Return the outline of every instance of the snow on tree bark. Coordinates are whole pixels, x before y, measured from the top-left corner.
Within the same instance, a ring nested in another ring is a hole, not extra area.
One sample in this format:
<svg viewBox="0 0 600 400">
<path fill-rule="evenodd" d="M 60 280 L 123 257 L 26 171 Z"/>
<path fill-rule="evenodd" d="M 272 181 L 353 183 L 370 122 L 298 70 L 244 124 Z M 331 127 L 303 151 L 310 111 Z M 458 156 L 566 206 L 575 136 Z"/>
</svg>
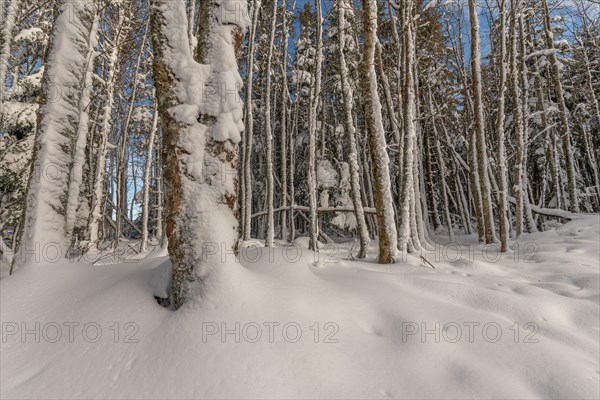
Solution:
<svg viewBox="0 0 600 400">
<path fill-rule="evenodd" d="M 203 2 L 200 7 L 197 62 L 191 54 L 187 31 L 186 7 L 183 0 L 152 0 L 151 21 L 154 52 L 154 76 L 157 92 L 158 107 L 162 120 L 164 140 L 164 155 L 167 207 L 167 238 L 172 267 L 172 289 L 175 308 L 181 307 L 185 301 L 202 293 L 203 284 L 215 268 L 222 263 L 222 254 L 229 254 L 231 262 L 237 247 L 237 179 L 238 145 L 243 130 L 242 109 L 239 92 L 242 81 L 237 68 L 236 54 L 241 45 L 246 22 L 242 13 L 246 1 L 221 1 L 217 3 Z"/>
<path fill-rule="evenodd" d="M 251 8 L 252 22 L 250 29 L 247 59 L 246 89 L 244 113 L 245 121 L 245 126 L 243 150 L 243 164 L 242 168 L 243 180 L 243 184 L 242 189 L 244 192 L 242 197 L 244 202 L 242 209 L 242 240 L 250 240 L 252 228 L 251 222 L 252 206 L 252 171 L 251 163 L 253 136 L 253 128 L 254 124 L 252 94 L 253 90 L 255 39 L 261 2 L 260 0 L 254 0 L 254 4 Z"/>
<path fill-rule="evenodd" d="M 0 39 L 0 110 L 0 121 L 4 113 L 5 91 L 7 71 L 8 71 L 8 65 L 11 52 L 11 47 L 13 39 L 13 34 L 16 16 L 18 11 L 19 0 L 12 0 L 6 1 L 1 5 L 2 14 L 1 12 L 3 23 Z"/>
<path fill-rule="evenodd" d="M 23 229 L 17 244 L 17 256 L 14 260 L 19 267 L 27 262 L 26 256 L 35 250 L 39 256 L 42 249 L 47 253 L 51 247 L 58 258 L 65 256 L 68 245 L 66 225 L 69 184 L 73 165 L 73 152 L 77 135 L 79 107 L 82 94 L 81 87 L 86 78 L 86 72 L 90 33 L 94 22 L 95 7 L 92 0 L 74 2 L 62 0 L 57 3 L 57 16 L 54 26 L 43 81 L 43 92 L 38 117 L 38 128 L 29 183 Z"/>
<path fill-rule="evenodd" d="M 287 242 L 288 234 L 288 223 L 287 204 L 288 190 L 287 171 L 288 159 L 287 146 L 288 136 L 287 125 L 288 103 L 290 96 L 288 89 L 287 70 L 288 46 L 289 33 L 288 30 L 288 13 L 286 0 L 282 0 L 282 36 L 283 46 L 281 64 L 282 73 L 281 92 L 281 101 L 282 107 L 281 111 L 280 124 L 281 133 L 280 142 L 280 159 L 281 165 L 280 180 L 282 192 L 281 195 L 281 204 L 282 210 L 280 214 L 280 238 Z"/>
<path fill-rule="evenodd" d="M 513 183 L 513 190 L 516 201 L 515 210 L 515 227 L 517 238 L 523 233 L 524 215 L 524 194 L 523 175 L 524 153 L 525 142 L 524 141 L 524 121 L 522 99 L 520 86 L 517 48 L 518 34 L 518 20 L 521 9 L 521 0 L 511 0 L 511 32 L 510 41 L 511 45 L 510 56 L 510 83 L 512 98 L 512 110 L 515 129 L 515 147 L 516 151 L 515 156 L 515 165 Z"/>
<path fill-rule="evenodd" d="M 469 10 L 471 26 L 471 53 L 472 77 L 474 108 L 474 123 L 478 173 L 482 207 L 485 238 L 487 244 L 492 244 L 495 240 L 495 233 L 490 182 L 488 172 L 488 162 L 485 128 L 482 83 L 481 60 L 481 49 L 479 33 L 479 24 L 476 4 L 475 0 L 469 0 Z"/>
<path fill-rule="evenodd" d="M 346 13 L 352 12 L 352 7 L 347 1 L 339 0 L 337 5 L 338 9 L 338 40 L 340 63 L 340 78 L 341 88 L 344 106 L 344 128 L 348 143 L 349 154 L 348 159 L 350 174 L 351 193 L 357 225 L 356 228 L 359 238 L 360 245 L 358 258 L 362 258 L 366 257 L 370 241 L 369 233 L 367 227 L 360 192 L 359 168 L 355 135 L 356 130 L 354 125 L 352 108 L 354 103 L 353 90 L 350 84 L 350 72 L 346 60 L 345 52 L 348 47 L 347 43 L 352 43 L 352 38 L 347 33 L 350 27 L 346 20 Z"/>
<path fill-rule="evenodd" d="M 68 199 L 66 213 L 66 229 L 67 241 L 71 241 L 77 216 L 77 209 L 79 205 L 81 186 L 83 182 L 83 169 L 85 161 L 85 154 L 88 138 L 89 127 L 90 123 L 88 110 L 91 100 L 90 95 L 93 85 L 94 64 L 98 52 L 96 51 L 98 30 L 98 13 L 95 13 L 88 41 L 88 48 L 86 54 L 86 60 L 85 77 L 81 89 L 81 96 L 78 109 L 79 114 L 78 121 L 78 128 L 77 132 L 73 158 L 73 163 L 68 191 Z"/>
<path fill-rule="evenodd" d="M 155 107 L 152 125 L 149 138 L 148 137 L 147 155 L 144 173 L 143 195 L 142 204 L 142 236 L 140 248 L 142 252 L 147 249 L 148 238 L 149 234 L 148 224 L 149 214 L 149 192 L 151 180 L 151 169 L 153 161 L 154 147 L 155 139 L 158 128 L 158 111 Z"/>
<path fill-rule="evenodd" d="M 498 173 L 498 183 L 499 223 L 501 247 L 501 252 L 508 252 L 508 244 L 510 227 L 508 218 L 507 185 L 506 145 L 505 142 L 505 99 L 507 75 L 507 67 L 505 61 L 507 52 L 506 39 L 506 0 L 501 0 L 500 5 L 500 27 L 499 29 L 500 51 L 498 60 L 500 64 L 500 81 L 498 91 L 498 112 L 496 124 L 496 128 L 498 147 L 497 153 Z"/>
<path fill-rule="evenodd" d="M 265 244 L 266 247 L 274 247 L 274 189 L 273 146 L 273 139 L 271 113 L 272 60 L 276 26 L 278 0 L 271 0 L 273 4 L 270 20 L 270 25 L 266 63 L 265 70 L 265 83 L 264 114 L 265 144 L 266 164 L 266 173 L 267 191 L 266 195 L 267 211 L 267 230 Z"/>
<path fill-rule="evenodd" d="M 404 44 L 404 66 L 405 73 L 403 95 L 404 121 L 403 120 L 404 134 L 402 177 L 403 178 L 400 190 L 400 202 L 399 207 L 400 231 L 397 245 L 400 252 L 414 252 L 420 248 L 416 222 L 415 218 L 416 208 L 415 186 L 419 184 L 415 174 L 415 150 L 417 143 L 415 120 L 415 83 L 412 66 L 415 58 L 414 27 L 411 16 L 407 16 L 408 21 L 405 26 L 403 38 Z M 410 3 L 407 10 L 411 10 Z"/>
<path fill-rule="evenodd" d="M 307 179 L 309 195 L 309 250 L 318 251 L 318 240 L 319 232 L 317 208 L 317 178 L 316 167 L 317 163 L 316 156 L 317 115 L 319 109 L 321 93 L 321 81 L 323 50 L 322 27 L 323 23 L 321 5 L 321 0 L 316 0 L 316 28 L 317 32 L 316 45 L 316 55 L 314 63 L 315 70 L 314 75 L 314 81 L 311 87 L 309 105 L 310 103 L 309 130 L 309 144 L 308 179 Z"/>
<path fill-rule="evenodd" d="M 378 93 L 377 76 L 375 69 L 375 48 L 377 41 L 377 3 L 373 0 L 362 0 L 364 32 L 365 39 L 362 72 L 362 86 L 364 95 L 365 115 L 371 158 L 373 165 L 375 206 L 377 211 L 377 218 L 379 246 L 379 253 L 378 262 L 382 264 L 393 263 L 396 255 L 397 237 L 396 223 L 394 217 L 393 201 L 389 169 L 389 158 L 387 152 L 387 147 L 382 119 L 382 111 Z"/>
</svg>

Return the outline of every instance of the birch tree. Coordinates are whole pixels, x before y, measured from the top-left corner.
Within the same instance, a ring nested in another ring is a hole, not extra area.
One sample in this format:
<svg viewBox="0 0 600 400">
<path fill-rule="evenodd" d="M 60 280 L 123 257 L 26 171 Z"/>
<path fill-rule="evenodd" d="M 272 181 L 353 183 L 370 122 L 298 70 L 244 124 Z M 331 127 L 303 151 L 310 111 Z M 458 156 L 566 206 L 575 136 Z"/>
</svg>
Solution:
<svg viewBox="0 0 600 400">
<path fill-rule="evenodd" d="M 400 191 L 400 203 L 399 207 L 400 231 L 398 238 L 398 249 L 403 252 L 414 252 L 420 250 L 421 246 L 416 224 L 416 203 L 415 186 L 419 184 L 419 179 L 415 175 L 415 155 L 417 147 L 416 108 L 415 82 L 413 64 L 416 57 L 414 29 L 414 21 L 412 11 L 412 1 L 406 1 L 406 9 L 404 17 L 405 22 L 403 38 L 404 44 L 403 59 L 403 66 L 405 73 L 404 77 L 403 100 L 404 116 L 403 120 L 404 134 L 402 175 L 403 179 Z"/>
<path fill-rule="evenodd" d="M 515 164 L 513 184 L 513 190 L 515 198 L 515 226 L 517 237 L 523 233 L 524 211 L 524 202 L 523 171 L 525 144 L 524 138 L 525 134 L 523 108 L 520 85 L 517 48 L 518 38 L 518 19 L 521 12 L 522 4 L 521 0 L 512 0 L 511 5 L 511 32 L 510 41 L 511 45 L 510 58 L 510 84 L 512 96 L 512 110 L 515 129 L 515 146 L 516 150 L 515 157 Z"/>
<path fill-rule="evenodd" d="M 474 123 L 476 150 L 477 156 L 478 184 L 480 188 L 485 236 L 486 243 L 489 244 L 495 242 L 495 227 L 493 213 L 491 194 L 491 186 L 488 173 L 488 157 L 486 151 L 487 146 L 486 142 L 484 112 L 482 85 L 481 60 L 481 49 L 479 31 L 479 22 L 476 3 L 476 0 L 469 0 L 469 9 L 471 29 L 471 60 L 474 113 Z"/>
<path fill-rule="evenodd" d="M 254 124 L 252 95 L 253 89 L 254 66 L 256 31 L 258 24 L 258 17 L 261 4 L 261 0 L 254 0 L 251 8 L 252 22 L 250 29 L 248 42 L 247 61 L 244 116 L 245 116 L 245 127 L 243 151 L 243 165 L 242 169 L 243 181 L 243 189 L 242 234 L 242 240 L 250 240 L 251 234 L 252 192 L 252 177 L 251 162 Z"/>
<path fill-rule="evenodd" d="M 340 63 L 340 79 L 344 109 L 344 126 L 345 134 L 348 140 L 351 193 L 357 224 L 356 230 L 358 234 L 360 246 L 358 254 L 358 258 L 362 258 L 366 257 L 370 241 L 369 233 L 367 227 L 360 192 L 359 168 L 357 147 L 355 135 L 356 131 L 352 110 L 354 101 L 353 90 L 350 84 L 350 72 L 347 65 L 345 52 L 349 49 L 353 47 L 353 39 L 348 33 L 351 27 L 346 18 L 346 13 L 352 13 L 353 8 L 351 4 L 344 0 L 339 0 L 337 4 L 338 20 L 338 40 Z"/>
<path fill-rule="evenodd" d="M 271 0 L 273 4 L 270 16 L 270 23 L 269 38 L 267 44 L 267 57 L 265 71 L 265 79 L 264 118 L 265 139 L 267 196 L 267 231 L 265 243 L 265 247 L 274 247 L 274 225 L 275 221 L 274 216 L 274 186 L 273 153 L 273 139 L 271 113 L 271 106 L 272 66 L 273 50 L 275 35 L 277 15 L 277 0 Z"/>
<path fill-rule="evenodd" d="M 158 111 L 155 107 L 153 115 L 153 120 L 148 141 L 146 160 L 144 175 L 143 197 L 142 204 L 142 237 L 140 246 L 140 250 L 143 251 L 147 250 L 149 232 L 148 223 L 150 206 L 149 201 L 149 195 L 151 182 L 151 170 L 153 162 L 154 147 L 156 135 L 158 128 Z"/>
<path fill-rule="evenodd" d="M 308 153 L 309 151 L 308 170 L 308 176 L 309 206 L 309 250 L 318 251 L 318 242 L 319 230 L 318 223 L 317 182 L 316 163 L 317 165 L 316 152 L 317 118 L 320 103 L 321 89 L 321 68 L 323 53 L 322 20 L 321 0 L 315 0 L 316 10 L 316 55 L 314 65 L 314 82 L 311 88 L 310 95 L 309 138 Z"/>
<path fill-rule="evenodd" d="M 288 24 L 288 13 L 286 0 L 282 0 L 282 38 L 283 48 L 281 54 L 281 75 L 282 79 L 281 86 L 281 103 L 282 105 L 280 123 L 280 158 L 281 162 L 280 183 L 282 191 L 281 196 L 280 233 L 280 238 L 287 242 L 288 234 L 288 216 L 287 212 L 288 190 L 288 161 L 289 153 L 287 152 L 288 132 L 288 102 L 290 95 L 288 88 L 287 69 L 289 31 Z M 289 214 L 293 214 L 292 210 Z"/>
<path fill-rule="evenodd" d="M 500 21 L 498 36 L 500 42 L 499 46 L 500 52 L 498 58 L 500 74 L 500 78 L 498 92 L 498 106 L 496 128 L 498 147 L 497 153 L 498 171 L 498 183 L 499 189 L 498 193 L 499 215 L 499 223 L 501 247 L 501 252 L 508 252 L 508 244 L 510 227 L 508 218 L 507 185 L 506 147 L 505 142 L 505 98 L 507 78 L 507 67 L 505 60 L 507 52 L 506 39 L 506 0 L 501 0 L 500 5 L 499 17 Z"/>
</svg>

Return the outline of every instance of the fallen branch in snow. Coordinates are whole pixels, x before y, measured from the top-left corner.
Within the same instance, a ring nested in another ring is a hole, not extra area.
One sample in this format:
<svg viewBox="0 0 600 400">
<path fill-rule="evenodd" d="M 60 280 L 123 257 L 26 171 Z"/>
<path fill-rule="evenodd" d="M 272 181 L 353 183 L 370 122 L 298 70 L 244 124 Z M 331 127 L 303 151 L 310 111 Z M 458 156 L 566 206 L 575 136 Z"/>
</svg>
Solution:
<svg viewBox="0 0 600 400">
<path fill-rule="evenodd" d="M 319 235 L 323 237 L 323 238 L 327 244 L 335 243 L 330 237 L 321 230 L 318 231 Z M 301 213 L 300 215 L 308 222 L 308 217 Z M 266 212 L 265 213 L 266 215 Z"/>
<path fill-rule="evenodd" d="M 121 217 L 124 221 L 138 233 L 142 236 L 142 232 L 126 215 L 122 214 Z M 107 201 L 112 208 L 116 210 L 116 206 L 112 200 L 112 199 L 108 198 Z M 107 217 L 106 219 L 110 222 L 112 227 L 116 230 L 116 228 L 115 221 Z"/>
<path fill-rule="evenodd" d="M 530 204 L 531 211 L 537 214 L 546 216 L 551 217 L 564 218 L 562 219 L 572 220 L 576 219 L 577 215 L 568 211 L 559 209 L 549 208 L 544 208 Z M 516 204 L 515 197 L 507 196 L 508 201 L 512 204 Z"/>
<path fill-rule="evenodd" d="M 323 207 L 317 209 L 317 213 L 332 212 L 354 212 L 354 207 Z M 305 206 L 293 205 L 294 206 L 282 207 L 272 210 L 276 213 L 286 210 L 290 211 L 288 210 L 307 212 L 309 211 L 309 207 Z M 376 212 L 375 208 L 368 207 L 364 207 L 364 212 L 366 213 L 375 214 Z M 253 218 L 266 215 L 268 211 L 261 211 L 251 215 L 252 219 Z"/>
<path fill-rule="evenodd" d="M 423 256 L 420 256 L 421 260 L 425 262 L 425 263 L 429 265 L 434 269 L 436 269 L 434 265 L 430 262 Z"/>
</svg>

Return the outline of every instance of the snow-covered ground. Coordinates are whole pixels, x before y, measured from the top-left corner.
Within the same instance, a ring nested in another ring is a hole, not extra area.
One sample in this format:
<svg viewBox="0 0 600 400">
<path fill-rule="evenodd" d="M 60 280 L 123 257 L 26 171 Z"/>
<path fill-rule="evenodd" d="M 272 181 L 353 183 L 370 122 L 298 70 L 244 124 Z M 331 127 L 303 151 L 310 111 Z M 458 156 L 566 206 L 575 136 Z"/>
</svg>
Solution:
<svg viewBox="0 0 600 400">
<path fill-rule="evenodd" d="M 314 254 L 304 249 L 276 247 L 273 252 L 244 249 L 242 264 L 226 263 L 208 284 L 203 300 L 174 312 L 159 306 L 152 295 L 159 288 L 169 262 L 163 256 L 114 265 L 94 266 L 66 262 L 31 265 L 0 281 L 2 336 L 0 359 L 0 394 L 2 398 L 317 398 L 600 398 L 599 297 L 600 217 L 587 216 L 543 233 L 522 236 L 519 248 L 495 262 L 496 252 L 491 249 L 483 258 L 481 246 L 462 236 L 462 256 L 457 256 L 456 248 L 439 247 L 425 255 L 436 269 L 413 256 L 387 267 L 374 264 L 374 252 L 368 262 L 348 261 L 348 247 L 322 249 L 320 262 L 315 263 Z"/>
</svg>

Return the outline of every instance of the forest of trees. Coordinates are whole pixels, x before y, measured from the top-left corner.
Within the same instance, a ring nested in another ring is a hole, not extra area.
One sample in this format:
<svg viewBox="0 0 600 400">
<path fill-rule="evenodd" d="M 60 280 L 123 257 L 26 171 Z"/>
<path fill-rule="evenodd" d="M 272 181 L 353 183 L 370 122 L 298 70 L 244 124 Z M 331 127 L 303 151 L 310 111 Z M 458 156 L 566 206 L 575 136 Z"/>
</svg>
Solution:
<svg viewBox="0 0 600 400">
<path fill-rule="evenodd" d="M 134 243 L 137 253 L 165 244 L 172 261 L 173 299 L 177 308 L 221 260 L 205 243 L 217 243 L 235 252 L 244 240 L 261 239 L 267 248 L 308 236 L 309 248 L 318 252 L 319 243 L 356 240 L 355 257 L 364 258 L 372 241 L 377 241 L 379 264 L 395 263 L 401 252 L 417 253 L 442 236 L 453 243 L 456 234 L 472 234 L 504 251 L 522 234 L 546 229 L 576 213 L 600 212 L 600 5 L 591 0 L 292 0 L 1 0 L 0 18 L 0 251 L 14 254 L 12 270 L 25 264 L 32 253 L 54 243 L 64 257 L 87 257 L 93 262 L 107 252 Z"/>
</svg>

